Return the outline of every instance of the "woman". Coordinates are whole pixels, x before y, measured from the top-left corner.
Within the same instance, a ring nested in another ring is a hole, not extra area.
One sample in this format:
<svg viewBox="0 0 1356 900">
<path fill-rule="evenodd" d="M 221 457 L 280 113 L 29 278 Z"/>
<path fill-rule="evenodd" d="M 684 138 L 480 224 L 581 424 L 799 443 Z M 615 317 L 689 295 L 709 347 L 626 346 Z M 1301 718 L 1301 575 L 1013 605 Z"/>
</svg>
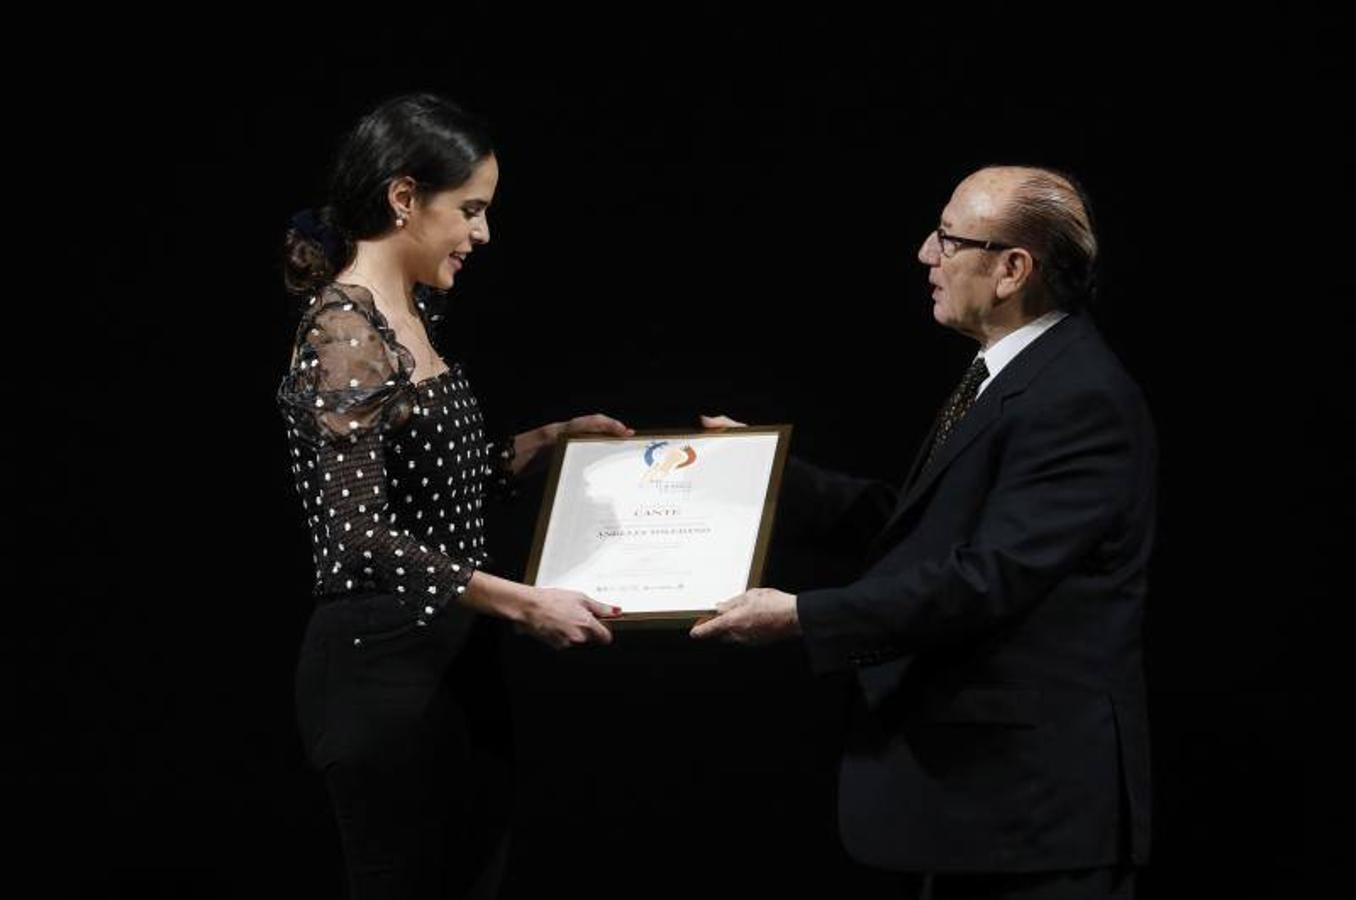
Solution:
<svg viewBox="0 0 1356 900">
<path fill-rule="evenodd" d="M 499 440 L 487 437 L 478 403 L 459 365 L 448 365 L 429 341 L 431 290 L 446 291 L 490 233 L 487 213 L 495 193 L 499 168 L 483 125 L 438 96 L 416 95 L 392 99 L 363 118 L 343 143 L 332 175 L 329 203 L 320 213 L 299 214 L 286 238 L 285 273 L 287 288 L 308 298 L 289 369 L 277 394 L 287 425 L 293 471 L 311 533 L 318 601 L 304 639 L 297 674 L 298 716 L 310 759 L 324 774 L 338 820 L 352 895 L 357 898 L 492 895 L 503 855 L 470 819 L 477 778 L 470 764 L 472 744 L 449 670 L 477 613 L 500 617 L 554 648 L 611 640 L 601 619 L 619 612 L 576 592 L 531 587 L 487 573 L 482 508 L 487 484 L 501 484 L 538 462 L 562 433 L 631 434 L 623 424 L 603 415 L 586 416 Z"/>
</svg>

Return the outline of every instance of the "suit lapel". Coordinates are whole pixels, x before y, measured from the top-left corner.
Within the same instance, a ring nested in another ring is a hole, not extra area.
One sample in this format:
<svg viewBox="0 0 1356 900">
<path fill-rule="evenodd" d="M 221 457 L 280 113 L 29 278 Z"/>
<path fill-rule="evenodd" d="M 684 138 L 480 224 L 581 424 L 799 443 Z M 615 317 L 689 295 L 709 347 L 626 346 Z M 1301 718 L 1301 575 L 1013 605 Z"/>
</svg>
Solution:
<svg viewBox="0 0 1356 900">
<path fill-rule="evenodd" d="M 1089 327 L 1083 315 L 1071 315 L 1057 323 L 1028 346 L 996 376 L 957 425 L 937 453 L 931 465 L 923 469 L 923 462 L 936 430 L 936 423 L 917 455 L 896 508 L 876 542 L 878 548 L 907 510 L 919 500 L 947 467 L 987 429 L 998 420 L 1006 399 L 1024 391 L 1036 374 L 1042 369 L 1069 344 L 1084 334 Z"/>
<path fill-rule="evenodd" d="M 920 473 L 927 456 L 927 452 L 936 436 L 940 423 L 940 416 L 934 416 L 933 424 L 918 449 L 904 481 L 900 497 L 906 495 L 917 479 Z"/>
</svg>

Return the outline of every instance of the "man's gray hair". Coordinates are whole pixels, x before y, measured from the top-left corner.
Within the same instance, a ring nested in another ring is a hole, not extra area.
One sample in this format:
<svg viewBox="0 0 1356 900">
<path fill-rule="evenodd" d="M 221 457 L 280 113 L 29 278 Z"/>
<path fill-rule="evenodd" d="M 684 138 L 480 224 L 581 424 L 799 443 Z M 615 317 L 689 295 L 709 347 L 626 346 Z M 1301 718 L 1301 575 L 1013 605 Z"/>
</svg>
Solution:
<svg viewBox="0 0 1356 900">
<path fill-rule="evenodd" d="M 1085 190 L 1072 176 L 1052 169 L 1037 167 L 1018 167 L 1021 171 L 1008 203 L 1000 218 L 999 228 L 1005 241 L 1028 249 L 1037 259 L 1036 275 L 1045 289 L 1047 303 L 1056 308 L 1072 312 L 1088 306 L 1095 297 L 1098 248 L 1090 201 Z"/>
</svg>

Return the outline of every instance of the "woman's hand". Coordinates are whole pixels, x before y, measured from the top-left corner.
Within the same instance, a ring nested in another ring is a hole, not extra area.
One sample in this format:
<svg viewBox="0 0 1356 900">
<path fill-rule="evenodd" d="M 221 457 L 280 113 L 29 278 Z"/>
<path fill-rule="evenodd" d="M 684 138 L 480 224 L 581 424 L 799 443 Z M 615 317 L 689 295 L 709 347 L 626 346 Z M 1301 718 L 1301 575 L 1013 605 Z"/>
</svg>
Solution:
<svg viewBox="0 0 1356 900">
<path fill-rule="evenodd" d="M 620 609 L 600 603 L 576 591 L 548 588 L 533 588 L 523 605 L 515 629 L 558 649 L 590 643 L 611 644 L 611 631 L 599 620 L 620 615 Z"/>
</svg>

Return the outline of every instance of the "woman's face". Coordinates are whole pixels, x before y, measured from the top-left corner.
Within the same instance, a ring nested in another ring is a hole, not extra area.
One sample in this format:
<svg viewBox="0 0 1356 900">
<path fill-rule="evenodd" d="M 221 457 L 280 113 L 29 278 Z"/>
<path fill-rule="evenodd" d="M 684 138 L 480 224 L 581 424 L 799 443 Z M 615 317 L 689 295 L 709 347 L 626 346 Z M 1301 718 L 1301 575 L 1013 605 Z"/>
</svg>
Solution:
<svg viewBox="0 0 1356 900">
<path fill-rule="evenodd" d="M 409 220 L 402 230 L 410 241 L 409 257 L 415 281 L 443 290 L 451 288 L 469 256 L 476 247 L 490 242 L 490 232 L 487 211 L 493 199 L 498 179 L 498 164 L 491 154 L 478 164 L 469 180 L 459 187 L 438 192 L 413 202 Z"/>
</svg>

